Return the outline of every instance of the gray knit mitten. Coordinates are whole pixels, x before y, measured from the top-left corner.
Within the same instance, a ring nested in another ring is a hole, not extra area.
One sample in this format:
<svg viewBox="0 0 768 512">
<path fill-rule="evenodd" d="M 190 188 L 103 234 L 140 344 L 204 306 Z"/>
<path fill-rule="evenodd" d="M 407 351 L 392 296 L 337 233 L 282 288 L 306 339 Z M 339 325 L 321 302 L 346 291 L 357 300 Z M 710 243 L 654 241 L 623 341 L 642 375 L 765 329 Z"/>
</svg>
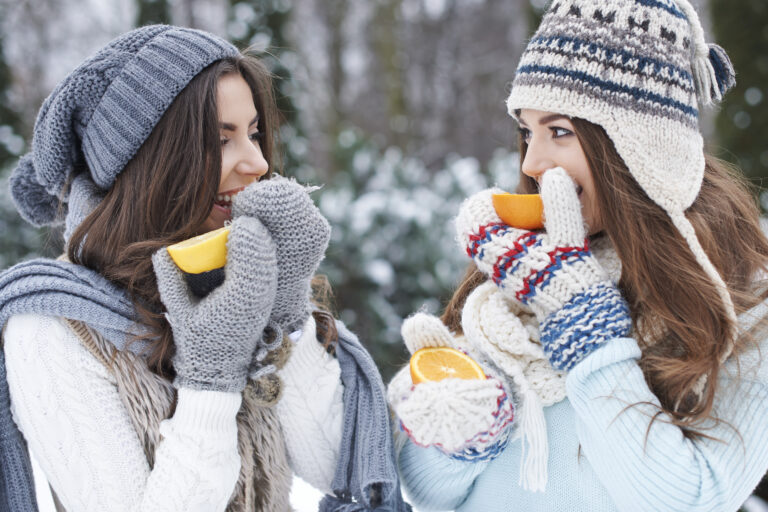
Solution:
<svg viewBox="0 0 768 512">
<path fill-rule="evenodd" d="M 277 282 L 277 267 L 275 246 L 267 230 L 257 218 L 241 217 L 233 221 L 227 244 L 227 260 L 224 283 L 202 299 L 195 297 L 188 288 L 181 270 L 177 268 L 164 248 L 153 254 L 153 264 L 162 301 L 167 310 L 167 317 L 172 327 L 176 351 L 173 361 L 176 372 L 175 386 L 204 390 L 239 392 L 245 388 L 248 369 L 269 317 L 275 297 Z"/>
<path fill-rule="evenodd" d="M 233 203 L 233 218 L 248 216 L 259 218 L 268 230 L 276 245 L 278 272 L 278 281 L 276 297 L 270 321 L 276 323 L 284 332 L 291 332 L 302 327 L 310 313 L 311 280 L 323 257 L 330 237 L 330 226 L 309 196 L 309 189 L 293 180 L 275 174 L 271 179 L 253 183 L 235 197 Z"/>
</svg>

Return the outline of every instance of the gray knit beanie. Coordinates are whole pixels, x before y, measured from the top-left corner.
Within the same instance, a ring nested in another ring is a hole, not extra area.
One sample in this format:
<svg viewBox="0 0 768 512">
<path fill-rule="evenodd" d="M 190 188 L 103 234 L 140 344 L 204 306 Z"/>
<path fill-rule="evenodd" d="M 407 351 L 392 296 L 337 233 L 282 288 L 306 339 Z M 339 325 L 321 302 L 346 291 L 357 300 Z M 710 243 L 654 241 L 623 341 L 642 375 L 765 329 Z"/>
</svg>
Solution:
<svg viewBox="0 0 768 512">
<path fill-rule="evenodd" d="M 80 222 L 95 204 L 100 194 L 110 188 L 119 174 L 145 141 L 175 98 L 198 73 L 217 60 L 238 55 L 238 49 L 217 36 L 199 30 L 163 25 L 153 25 L 135 29 L 115 39 L 78 67 L 59 84 L 44 102 L 35 123 L 31 152 L 21 158 L 11 177 L 10 183 L 13 200 L 23 218 L 36 226 L 49 225 L 67 220 L 68 234 Z M 77 175 L 78 190 L 70 191 L 70 184 Z"/>
</svg>

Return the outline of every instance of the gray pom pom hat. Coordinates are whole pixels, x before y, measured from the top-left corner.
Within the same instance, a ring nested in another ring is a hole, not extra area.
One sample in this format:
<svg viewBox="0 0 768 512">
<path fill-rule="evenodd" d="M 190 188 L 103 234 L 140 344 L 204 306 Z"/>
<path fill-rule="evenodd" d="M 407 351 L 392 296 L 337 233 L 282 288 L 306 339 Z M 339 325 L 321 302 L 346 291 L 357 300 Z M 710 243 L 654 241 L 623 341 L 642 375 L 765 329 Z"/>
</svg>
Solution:
<svg viewBox="0 0 768 512">
<path fill-rule="evenodd" d="M 46 99 L 35 122 L 31 152 L 21 158 L 10 179 L 12 197 L 17 208 L 24 219 L 37 226 L 49 225 L 67 221 L 67 235 L 72 231 L 94 206 L 145 141 L 175 98 L 198 73 L 217 60 L 238 55 L 238 50 L 227 41 L 209 33 L 192 29 L 163 25 L 152 25 L 133 30 L 115 39 L 69 74 Z"/>
<path fill-rule="evenodd" d="M 735 326 L 736 316 L 731 298 L 724 281 L 703 250 L 692 225 L 684 213 L 697 197 L 702 184 L 705 165 L 702 137 L 699 130 L 699 105 L 709 105 L 719 100 L 735 82 L 735 73 L 725 51 L 715 44 L 707 44 L 696 12 L 688 0 L 553 0 L 521 58 L 507 103 L 508 112 L 514 117 L 521 108 L 558 113 L 587 120 L 604 128 L 634 178 L 651 199 L 668 213 L 672 222 L 687 242 L 698 263 L 717 286 L 722 301 Z"/>
</svg>

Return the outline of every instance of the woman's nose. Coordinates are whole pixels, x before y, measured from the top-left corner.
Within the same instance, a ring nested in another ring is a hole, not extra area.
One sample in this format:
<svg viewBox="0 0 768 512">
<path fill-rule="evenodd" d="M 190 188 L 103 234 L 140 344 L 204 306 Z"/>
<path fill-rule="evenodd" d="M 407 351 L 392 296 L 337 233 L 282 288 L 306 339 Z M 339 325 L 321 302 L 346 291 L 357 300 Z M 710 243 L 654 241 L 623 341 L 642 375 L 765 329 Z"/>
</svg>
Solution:
<svg viewBox="0 0 768 512">
<path fill-rule="evenodd" d="M 237 167 L 237 171 L 242 174 L 256 177 L 257 179 L 266 174 L 269 168 L 269 165 L 265 158 L 261 149 L 260 145 L 251 143 L 249 143 L 244 150 L 238 163 Z"/>
<path fill-rule="evenodd" d="M 522 164 L 522 172 L 526 175 L 534 179 L 538 180 L 546 170 L 556 166 L 550 155 L 550 152 L 541 144 L 531 140 L 528 144 Z"/>
</svg>

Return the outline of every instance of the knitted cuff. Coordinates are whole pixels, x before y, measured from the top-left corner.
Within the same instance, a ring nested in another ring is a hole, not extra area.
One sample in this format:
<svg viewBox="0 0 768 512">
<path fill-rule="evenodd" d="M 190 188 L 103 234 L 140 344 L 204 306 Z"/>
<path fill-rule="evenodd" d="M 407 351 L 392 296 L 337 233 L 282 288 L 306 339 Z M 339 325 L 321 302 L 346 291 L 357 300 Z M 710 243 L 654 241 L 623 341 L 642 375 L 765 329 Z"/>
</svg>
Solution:
<svg viewBox="0 0 768 512">
<path fill-rule="evenodd" d="M 616 287 L 608 283 L 599 283 L 572 297 L 563 308 L 549 315 L 541 324 L 541 340 L 545 353 L 556 370 L 569 370 L 601 344 L 610 339 L 627 336 L 632 326 L 628 306 Z"/>
<path fill-rule="evenodd" d="M 514 406 L 507 393 L 499 383 L 503 393 L 499 398 L 498 407 L 494 415 L 494 421 L 489 430 L 478 433 L 466 442 L 462 450 L 446 454 L 455 459 L 473 462 L 487 460 L 492 460 L 502 453 L 506 447 L 512 430 L 511 426 L 514 420 Z"/>
<path fill-rule="evenodd" d="M 462 381 L 458 379 L 450 379 L 443 381 L 418 384 L 405 392 L 407 397 L 392 407 L 400 419 L 399 428 L 418 446 L 434 446 L 447 455 L 458 460 L 476 461 L 493 459 L 502 452 L 508 441 L 510 427 L 514 419 L 514 406 L 501 382 L 495 379 L 488 379 L 484 381 Z"/>
</svg>

